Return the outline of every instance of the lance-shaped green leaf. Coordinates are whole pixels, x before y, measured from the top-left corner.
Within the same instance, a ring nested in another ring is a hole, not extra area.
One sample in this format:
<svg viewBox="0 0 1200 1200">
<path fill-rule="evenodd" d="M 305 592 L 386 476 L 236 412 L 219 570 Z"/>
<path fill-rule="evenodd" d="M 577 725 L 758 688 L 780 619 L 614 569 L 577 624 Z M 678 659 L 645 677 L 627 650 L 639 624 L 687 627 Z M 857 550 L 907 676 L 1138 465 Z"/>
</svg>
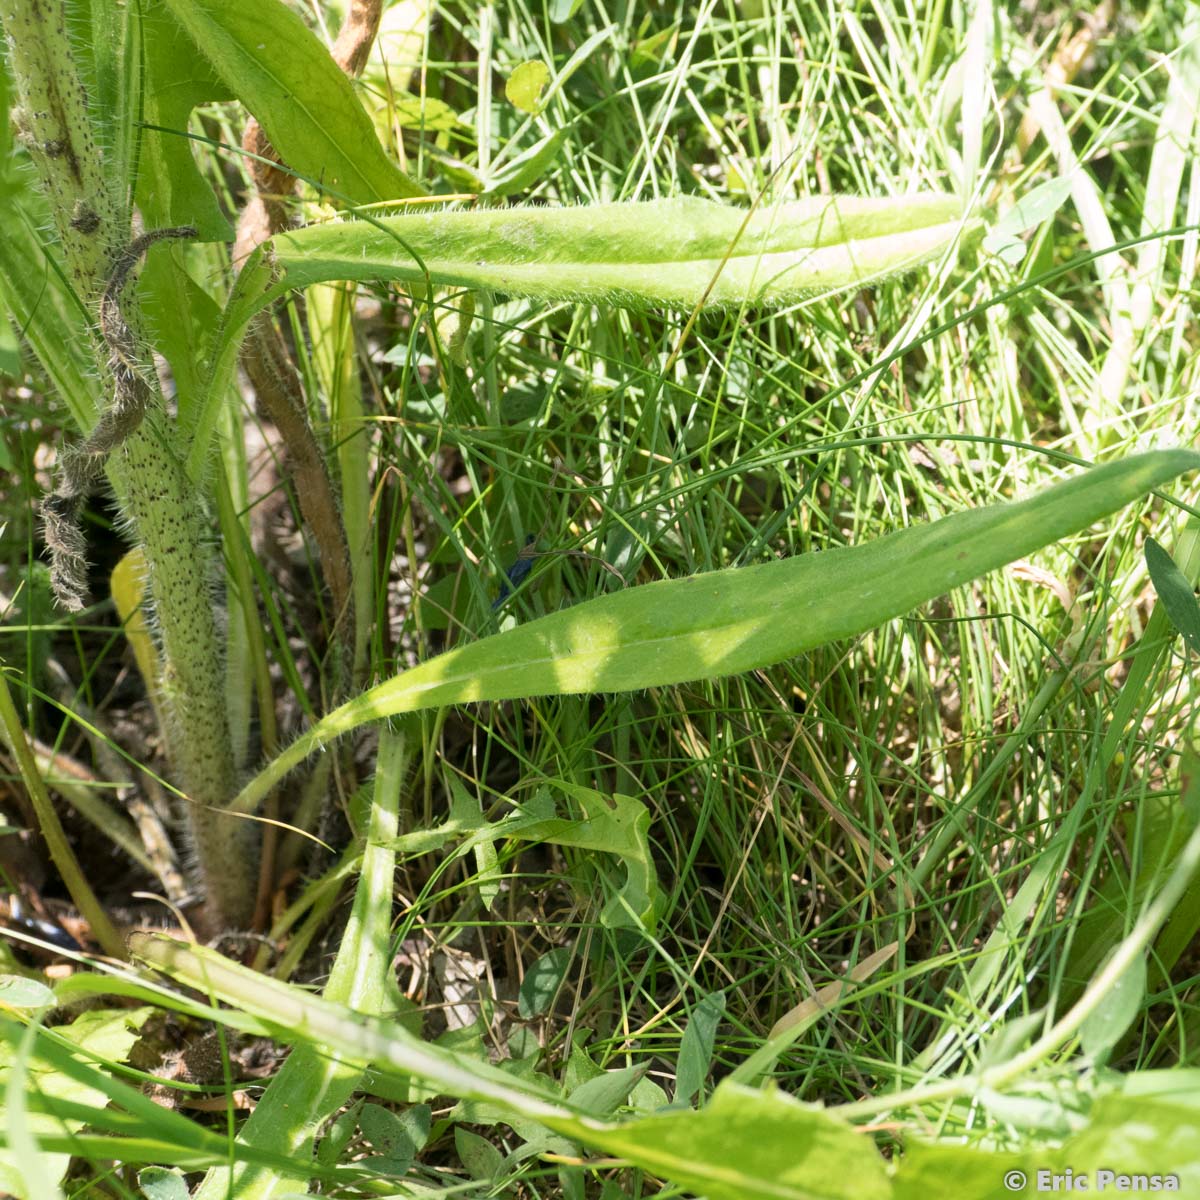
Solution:
<svg viewBox="0 0 1200 1200">
<path fill-rule="evenodd" d="M 554 300 L 573 299 L 631 307 L 668 306 L 689 309 L 697 305 L 778 304 L 820 292 L 852 287 L 917 265 L 947 248 L 961 227 L 962 208 L 957 197 L 934 194 L 893 198 L 818 197 L 745 211 L 689 196 L 643 203 L 557 208 L 517 208 L 451 212 L 418 211 L 375 221 L 331 222 L 275 237 L 274 259 L 281 271 L 280 290 L 328 279 L 424 281 Z"/>
<path fill-rule="evenodd" d="M 899 531 L 855 548 L 826 550 L 765 564 L 654 583 L 597 598 L 443 654 L 374 687 L 323 718 L 251 781 L 234 802 L 235 810 L 249 813 L 285 774 L 315 750 L 369 722 L 400 713 L 467 702 L 577 693 L 629 691 L 725 676 L 773 664 L 834 640 L 858 635 L 964 583 L 1084 528 L 1179 474 L 1200 467 L 1200 453 L 1181 449 L 1158 451 L 1098 467 L 1022 501 L 980 508 Z"/>
<path fill-rule="evenodd" d="M 1200 609 L 1193 586 L 1165 549 L 1152 538 L 1146 538 L 1145 557 L 1152 582 L 1170 621 L 1183 637 L 1190 649 L 1200 653 Z"/>
<path fill-rule="evenodd" d="M 278 0 L 167 0 L 167 8 L 211 64 L 216 74 L 258 120 L 284 163 L 299 173 L 319 183 L 334 200 L 363 204 L 424 194 L 387 156 L 350 83 L 329 53 L 294 12 Z"/>
<path fill-rule="evenodd" d="M 228 304 L 188 464 L 193 478 L 199 475 L 245 328 L 259 311 L 287 292 L 332 280 L 385 281 L 497 291 L 554 301 L 575 300 L 638 308 L 782 304 L 818 293 L 853 287 L 918 265 L 948 248 L 962 227 L 962 203 L 954 196 L 931 194 L 890 198 L 816 197 L 792 203 L 737 209 L 695 198 L 567 208 L 517 208 L 445 213 L 420 205 L 400 216 L 333 222 L 279 235 L 248 260 Z"/>
</svg>

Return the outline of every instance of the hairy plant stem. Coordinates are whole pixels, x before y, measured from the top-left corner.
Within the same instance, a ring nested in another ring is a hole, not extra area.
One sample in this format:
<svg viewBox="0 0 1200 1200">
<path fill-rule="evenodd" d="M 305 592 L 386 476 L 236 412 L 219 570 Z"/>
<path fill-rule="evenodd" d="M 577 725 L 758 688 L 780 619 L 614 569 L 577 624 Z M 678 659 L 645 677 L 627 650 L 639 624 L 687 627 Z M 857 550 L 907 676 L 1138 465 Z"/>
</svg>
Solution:
<svg viewBox="0 0 1200 1200">
<path fill-rule="evenodd" d="M 106 448 L 105 468 L 124 517 L 145 555 L 154 622 L 161 652 L 170 754 L 189 802 L 185 813 L 208 898 L 208 921 L 215 926 L 245 924 L 252 906 L 255 853 L 251 826 L 224 811 L 237 788 L 224 697 L 224 660 L 214 612 L 215 565 L 198 497 L 178 454 L 149 353 L 135 341 L 139 322 L 135 303 L 126 302 L 120 310 L 132 344 L 121 347 L 121 366 L 144 388 L 138 422 L 129 422 Z M 88 110 L 87 94 L 69 39 L 63 0 L 4 0 L 3 15 L 19 105 L 18 122 L 36 168 L 49 196 L 68 279 L 87 308 L 93 311 L 118 274 L 132 269 L 129 218 L 98 150 Z M 113 348 L 97 338 L 92 351 L 117 405 L 122 401 L 112 367 Z"/>
</svg>

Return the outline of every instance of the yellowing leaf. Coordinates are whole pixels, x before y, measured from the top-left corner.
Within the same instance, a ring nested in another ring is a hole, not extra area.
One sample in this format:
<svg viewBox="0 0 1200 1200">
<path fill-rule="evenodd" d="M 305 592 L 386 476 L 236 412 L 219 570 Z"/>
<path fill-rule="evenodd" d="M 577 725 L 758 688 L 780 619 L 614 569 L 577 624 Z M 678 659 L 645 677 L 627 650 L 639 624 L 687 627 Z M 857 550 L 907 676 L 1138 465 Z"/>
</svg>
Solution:
<svg viewBox="0 0 1200 1200">
<path fill-rule="evenodd" d="M 510 103 L 522 111 L 536 115 L 540 110 L 540 100 L 541 94 L 550 79 L 550 71 L 546 64 L 540 60 L 528 60 L 517 67 L 507 81 L 505 87 L 505 94 Z"/>
<path fill-rule="evenodd" d="M 162 728 L 161 690 L 159 685 L 160 665 L 157 650 L 145 619 L 142 605 L 146 595 L 146 565 L 143 550 L 136 546 L 123 556 L 114 569 L 110 579 L 111 592 L 115 607 L 157 717 Z"/>
</svg>

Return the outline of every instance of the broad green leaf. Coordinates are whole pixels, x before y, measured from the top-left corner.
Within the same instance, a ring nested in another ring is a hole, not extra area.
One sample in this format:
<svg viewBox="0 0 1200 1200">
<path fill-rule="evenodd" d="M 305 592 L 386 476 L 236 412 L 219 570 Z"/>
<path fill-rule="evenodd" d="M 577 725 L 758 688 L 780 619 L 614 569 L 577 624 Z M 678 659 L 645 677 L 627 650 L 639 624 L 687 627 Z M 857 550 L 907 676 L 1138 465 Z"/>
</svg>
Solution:
<svg viewBox="0 0 1200 1200">
<path fill-rule="evenodd" d="M 187 269 L 188 251 L 180 244 L 158 247 L 148 256 L 137 282 L 137 292 L 145 319 L 145 329 L 156 350 L 168 360 L 175 385 L 178 420 L 186 426 L 206 387 L 205 358 L 220 320 L 221 307 L 196 281 Z"/>
<path fill-rule="evenodd" d="M 827 550 L 765 564 L 649 584 L 596 598 L 440 655 L 373 688 L 323 718 L 250 782 L 234 802 L 237 811 L 252 812 L 277 781 L 314 751 L 364 724 L 400 713 L 469 702 L 561 694 L 629 691 L 730 675 L 776 663 L 832 641 L 856 636 L 990 571 L 1089 526 L 1178 474 L 1200 467 L 1200 453 L 1180 449 L 1155 452 L 1094 468 L 1022 501 L 985 507 L 905 529 L 853 548 Z"/>
<path fill-rule="evenodd" d="M 145 63 L 143 132 L 136 198 L 148 228 L 194 225 L 201 241 L 230 241 L 234 233 L 220 208 L 213 189 L 197 165 L 188 128 L 192 110 L 201 104 L 232 99 L 234 94 L 219 78 L 183 28 L 160 6 L 145 6 L 142 18 Z"/>
<path fill-rule="evenodd" d="M 1124 1097 L 1147 1097 L 1155 1101 L 1188 1107 L 1194 1110 L 1200 1107 L 1200 1068 L 1173 1067 L 1173 1068 L 1149 1069 L 1129 1072 L 1122 1078 L 1120 1092 Z"/>
<path fill-rule="evenodd" d="M 460 839 L 459 854 L 508 838 L 549 843 L 615 855 L 623 860 L 627 878 L 601 912 L 601 923 L 610 928 L 655 927 L 660 895 L 649 845 L 650 812 L 641 801 L 617 793 L 608 798 L 595 790 L 553 779 L 528 802 L 497 822 L 487 822 L 477 801 L 458 785 L 452 788 L 450 818 L 434 829 L 414 831 L 397 839 L 396 848 L 411 854 L 424 853 Z M 583 811 L 582 819 L 558 817 L 550 789 L 556 789 L 572 797 Z M 481 863 L 480 876 L 487 880 Z"/>
<path fill-rule="evenodd" d="M 558 947 L 542 955 L 529 967 L 521 984 L 518 1003 L 518 1011 L 521 1018 L 526 1020 L 545 1015 L 549 1010 L 565 979 L 573 958 L 572 951 L 567 947 Z"/>
<path fill-rule="evenodd" d="M 463 133 L 470 128 L 448 104 L 434 97 L 422 96 L 402 96 L 394 98 L 389 109 L 389 116 L 398 126 L 421 129 L 427 132 L 448 132 L 456 129 Z"/>
<path fill-rule="evenodd" d="M 484 1138 L 460 1126 L 455 1126 L 455 1147 L 460 1159 L 474 1180 L 490 1181 L 498 1177 L 503 1167 L 504 1157 L 495 1146 Z"/>
<path fill-rule="evenodd" d="M 54 994 L 48 987 L 37 980 L 16 975 L 5 974 L 0 976 L 0 1007 L 35 1011 L 43 1008 L 54 1007 Z"/>
<path fill-rule="evenodd" d="M 146 1200 L 188 1200 L 190 1193 L 186 1182 L 181 1172 L 151 1165 L 138 1172 L 138 1185 Z"/>
<path fill-rule="evenodd" d="M 583 0 L 550 0 L 549 7 L 549 16 L 551 21 L 556 24 L 564 23 L 576 14 L 581 7 Z"/>
<path fill-rule="evenodd" d="M 550 69 L 540 60 L 529 60 L 518 65 L 505 83 L 505 94 L 510 103 L 522 111 L 531 114 L 540 112 L 540 96 L 551 77 Z"/>
<path fill-rule="evenodd" d="M 1185 1196 L 1200 1195 L 1200 1127 L 1193 1107 L 1113 1094 L 1101 1097 L 1092 1108 L 1087 1126 L 1060 1145 L 1021 1152 L 995 1152 L 975 1147 L 926 1144 L 911 1136 L 893 1179 L 895 1200 L 960 1200 L 964 1197 L 1034 1196 L 1043 1193 L 1112 1193 L 1170 1191 Z M 1069 1169 L 1074 1186 L 1063 1183 Z M 1119 1184 L 1118 1172 L 1130 1178 Z M 1132 1180 L 1139 1175 L 1146 1177 L 1138 1185 Z M 1060 1178 L 1056 1187 L 1051 1179 L 1056 1173 Z M 1024 1177 L 1023 1184 L 1012 1172 Z"/>
<path fill-rule="evenodd" d="M 334 1119 L 321 1139 L 317 1148 L 317 1161 L 323 1166 L 328 1167 L 341 1161 L 346 1149 L 359 1126 L 359 1117 L 366 1105 L 361 1099 L 354 1102 Z M 364 1129 L 364 1133 L 370 1141 L 370 1135 Z"/>
<path fill-rule="evenodd" d="M 509 161 L 501 169 L 489 175 L 487 194 L 491 196 L 508 196 L 526 190 L 540 180 L 565 143 L 567 135 L 567 130 L 559 130 L 541 139 L 534 145 Z"/>
<path fill-rule="evenodd" d="M 987 251 L 1004 259 L 1010 266 L 1014 266 L 1024 258 L 1027 247 L 1021 236 L 1030 229 L 1050 219 L 1070 196 L 1072 184 L 1069 178 L 1057 177 L 1034 188 L 1023 196 L 989 231 L 982 244 Z"/>
<path fill-rule="evenodd" d="M 689 1104 L 698 1093 L 703 1098 L 703 1086 L 710 1068 L 717 1030 L 725 1012 L 726 1000 L 724 992 L 706 994 L 692 1011 L 681 1040 L 678 1058 L 675 1103 Z"/>
<path fill-rule="evenodd" d="M 1007 1062 L 1028 1045 L 1038 1033 L 1046 1027 L 1046 1014 L 1039 1010 L 1010 1017 L 1001 1023 L 983 1039 L 978 1061 L 980 1071 L 990 1070 Z"/>
<path fill-rule="evenodd" d="M 387 1160 L 389 1173 L 403 1175 L 428 1138 L 431 1127 L 431 1108 L 427 1105 L 413 1105 L 398 1114 L 378 1104 L 368 1103 L 362 1106 L 360 1120 L 362 1133 L 378 1156 Z"/>
<path fill-rule="evenodd" d="M 573 1106 L 597 1116 L 608 1116 L 617 1108 L 625 1104 L 634 1088 L 640 1083 L 649 1068 L 649 1063 L 608 1071 L 603 1071 L 575 1087 L 568 1095 L 568 1102 Z"/>
<path fill-rule="evenodd" d="M 1166 550 L 1152 538 L 1147 538 L 1145 545 L 1146 564 L 1155 590 L 1172 624 L 1183 637 L 1189 648 L 1200 654 L 1200 604 L 1190 583 Z"/>
<path fill-rule="evenodd" d="M 626 880 L 615 896 L 607 901 L 600 915 L 601 924 L 609 928 L 654 928 L 658 913 L 660 896 L 649 845 L 650 811 L 640 800 L 616 793 L 608 797 L 592 789 L 553 779 L 548 786 L 563 791 L 574 799 L 583 812 L 583 820 L 551 817 L 525 826 L 518 836 L 527 840 L 541 841 L 614 855 L 622 859 L 626 868 Z"/>
<path fill-rule="evenodd" d="M 778 1091 L 762 1092 L 727 1083 L 718 1087 L 708 1105 L 698 1111 L 670 1111 L 633 1121 L 591 1138 L 591 1144 L 628 1160 L 712 1200 L 884 1200 L 890 1193 L 883 1163 L 870 1138 L 857 1133 L 816 1105 L 805 1105 Z"/>
<path fill-rule="evenodd" d="M 348 79 L 298 15 L 278 0 L 166 0 L 166 7 L 211 64 L 216 74 L 259 121 L 276 151 L 289 167 L 317 183 L 333 200 L 345 203 L 364 204 L 420 195 L 423 191 L 388 158 Z"/>
</svg>

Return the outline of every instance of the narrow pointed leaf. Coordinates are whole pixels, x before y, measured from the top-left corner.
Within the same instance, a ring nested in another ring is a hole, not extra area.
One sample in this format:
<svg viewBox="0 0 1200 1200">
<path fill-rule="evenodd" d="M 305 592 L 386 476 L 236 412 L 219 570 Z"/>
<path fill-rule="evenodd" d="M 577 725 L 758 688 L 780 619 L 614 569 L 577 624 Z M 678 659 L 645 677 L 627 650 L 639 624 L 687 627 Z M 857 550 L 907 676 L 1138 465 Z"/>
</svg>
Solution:
<svg viewBox="0 0 1200 1200">
<path fill-rule="evenodd" d="M 695 198 L 569 208 L 517 208 L 443 213 L 422 205 L 402 216 L 326 223 L 279 235 L 247 260 L 226 309 L 187 465 L 193 479 L 200 476 L 245 329 L 257 313 L 290 291 L 329 281 L 397 282 L 497 291 L 549 300 L 577 300 L 638 308 L 782 304 L 812 294 L 856 286 L 916 266 L 949 247 L 962 228 L 962 203 L 954 196 L 930 194 L 890 198 L 816 197 L 794 203 L 740 210 Z"/>
<path fill-rule="evenodd" d="M 688 197 L 642 203 L 560 208 L 483 209 L 465 212 L 419 212 L 373 221 L 335 222 L 277 236 L 272 243 L 283 291 L 327 279 L 421 281 L 558 300 L 573 299 L 635 307 L 781 303 L 820 292 L 852 287 L 917 265 L 946 248 L 960 230 L 962 209 L 956 196 L 923 195 L 892 198 L 820 197 L 747 211 Z"/>
<path fill-rule="evenodd" d="M 1166 550 L 1152 538 L 1146 538 L 1145 549 L 1147 567 L 1156 592 L 1171 623 L 1183 637 L 1189 648 L 1200 654 L 1200 604 L 1189 581 Z"/>
<path fill-rule="evenodd" d="M 387 156 L 349 81 L 328 52 L 298 16 L 278 0 L 167 0 L 167 8 L 212 65 L 216 74 L 258 120 L 284 163 L 304 176 L 319 182 L 333 199 L 363 204 L 424 194 Z"/>
<path fill-rule="evenodd" d="M 239 1143 L 293 1162 L 291 1172 L 247 1161 L 211 1170 L 193 1200 L 221 1200 L 231 1193 L 243 1200 L 272 1200 L 277 1196 L 304 1191 L 311 1172 L 314 1137 L 321 1123 L 345 1104 L 361 1080 L 361 1067 L 321 1047 L 305 1044 L 296 1047 L 272 1081 L 239 1134 Z M 391 845 L 397 834 L 397 804 L 403 780 L 406 742 L 404 734 L 386 730 L 381 737 L 367 838 L 353 906 L 324 995 L 358 1012 L 382 1013 L 392 1005 L 390 930 L 395 853 Z"/>
<path fill-rule="evenodd" d="M 856 636 L 992 570 L 1087 527 L 1178 474 L 1200 467 L 1199 452 L 1180 449 L 1159 451 L 1097 467 L 1024 500 L 977 509 L 909 528 L 854 548 L 828 550 L 765 564 L 655 583 L 596 598 L 438 656 L 375 687 L 330 713 L 252 780 L 233 803 L 237 811 L 251 812 L 275 783 L 313 751 L 364 724 L 399 713 L 463 703 L 562 694 L 627 691 L 720 677 L 770 665 L 836 640 Z"/>
</svg>

